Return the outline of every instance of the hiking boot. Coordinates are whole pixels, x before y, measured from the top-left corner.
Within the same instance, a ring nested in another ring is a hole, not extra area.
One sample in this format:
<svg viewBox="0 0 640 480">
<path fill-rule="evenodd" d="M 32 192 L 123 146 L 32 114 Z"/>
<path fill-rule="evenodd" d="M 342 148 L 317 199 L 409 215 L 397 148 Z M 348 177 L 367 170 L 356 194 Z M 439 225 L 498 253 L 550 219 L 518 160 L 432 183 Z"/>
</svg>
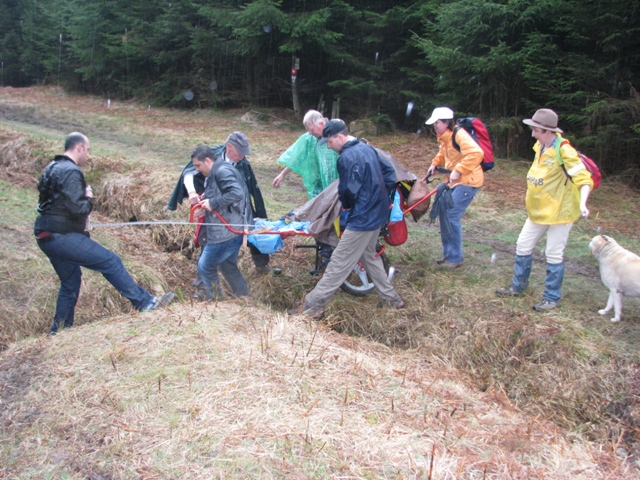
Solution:
<svg viewBox="0 0 640 480">
<path fill-rule="evenodd" d="M 381 308 L 388 307 L 398 309 L 402 309 L 406 307 L 406 303 L 402 300 L 394 302 L 392 302 L 384 300 L 380 300 L 379 304 L 378 302 L 377 308 Z"/>
<path fill-rule="evenodd" d="M 153 301 L 146 307 L 141 310 L 143 312 L 148 312 L 159 308 L 163 308 L 168 306 L 173 300 L 175 296 L 174 292 L 169 292 L 160 297 L 153 297 Z"/>
<path fill-rule="evenodd" d="M 458 268 L 462 265 L 462 262 L 458 263 L 454 263 L 446 261 L 443 262 L 437 265 L 440 269 L 451 270 Z"/>
<path fill-rule="evenodd" d="M 557 307 L 557 302 L 550 301 L 545 299 L 544 298 L 541 302 L 533 306 L 533 309 L 537 311 L 547 311 L 553 309 Z"/>
<path fill-rule="evenodd" d="M 256 266 L 255 269 L 256 274 L 260 275 L 264 275 L 268 274 L 272 272 L 272 270 L 271 266 L 267 265 L 263 266 Z"/>
<path fill-rule="evenodd" d="M 446 261 L 447 260 L 443 257 L 438 259 L 434 262 L 438 265 L 444 264 Z"/>
<path fill-rule="evenodd" d="M 291 309 L 287 310 L 288 315 L 305 315 L 315 320 L 319 320 L 324 316 L 324 311 L 320 309 L 314 308 L 304 308 L 301 304 L 301 306 Z"/>
<path fill-rule="evenodd" d="M 520 292 L 518 292 L 511 286 L 508 287 L 496 289 L 496 295 L 505 297 L 510 296 L 516 297 L 520 295 Z"/>
<path fill-rule="evenodd" d="M 197 287 L 195 293 L 194 293 L 192 298 L 198 300 L 202 300 L 202 301 L 206 300 L 207 296 L 205 287 Z"/>
</svg>

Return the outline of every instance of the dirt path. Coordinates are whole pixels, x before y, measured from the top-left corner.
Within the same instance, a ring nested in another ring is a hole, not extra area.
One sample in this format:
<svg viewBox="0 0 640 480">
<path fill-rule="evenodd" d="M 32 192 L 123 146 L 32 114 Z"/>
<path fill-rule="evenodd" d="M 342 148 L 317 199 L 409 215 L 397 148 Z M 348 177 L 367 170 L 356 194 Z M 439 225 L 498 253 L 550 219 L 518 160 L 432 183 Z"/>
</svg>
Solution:
<svg viewBox="0 0 640 480">
<path fill-rule="evenodd" d="M 0 124 L 17 131 L 58 141 L 71 131 L 81 131 L 90 138 L 94 151 L 102 150 L 121 154 L 145 163 L 160 161 L 167 164 L 171 164 L 177 161 L 184 163 L 185 153 L 190 150 L 180 141 L 183 137 L 151 131 L 145 124 L 137 123 L 134 118 L 124 116 L 85 112 L 72 112 L 67 108 L 50 110 L 36 107 L 28 102 L 18 104 L 7 102 L 5 95 L 0 95 L 1 108 L 0 112 Z"/>
</svg>

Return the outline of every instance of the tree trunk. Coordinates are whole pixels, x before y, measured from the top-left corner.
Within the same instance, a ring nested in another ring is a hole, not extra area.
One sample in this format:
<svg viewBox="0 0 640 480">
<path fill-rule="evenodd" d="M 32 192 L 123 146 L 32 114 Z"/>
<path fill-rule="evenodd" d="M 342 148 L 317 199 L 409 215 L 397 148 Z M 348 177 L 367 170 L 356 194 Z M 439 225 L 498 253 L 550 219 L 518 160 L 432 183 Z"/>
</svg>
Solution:
<svg viewBox="0 0 640 480">
<path fill-rule="evenodd" d="M 298 117 L 302 116 L 301 115 L 301 108 L 300 101 L 299 92 L 296 79 L 296 76 L 292 76 L 292 97 L 294 114 Z"/>
<path fill-rule="evenodd" d="M 339 118 L 340 112 L 340 98 L 338 97 L 333 101 L 332 106 L 332 110 L 331 119 L 335 119 Z"/>
</svg>

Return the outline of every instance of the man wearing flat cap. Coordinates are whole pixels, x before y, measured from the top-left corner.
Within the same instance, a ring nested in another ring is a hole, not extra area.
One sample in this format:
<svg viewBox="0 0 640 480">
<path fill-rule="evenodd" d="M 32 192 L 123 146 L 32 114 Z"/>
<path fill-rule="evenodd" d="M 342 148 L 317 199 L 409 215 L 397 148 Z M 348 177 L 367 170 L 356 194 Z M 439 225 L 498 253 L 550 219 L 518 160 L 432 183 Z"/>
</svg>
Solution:
<svg viewBox="0 0 640 480">
<path fill-rule="evenodd" d="M 232 163 L 241 174 L 245 182 L 251 198 L 251 206 L 253 214 L 253 218 L 258 218 L 267 219 L 267 214 L 262 194 L 255 175 L 249 162 L 245 157 L 251 153 L 248 137 L 243 132 L 233 132 L 227 138 L 223 148 L 218 155 L 227 161 Z M 248 244 L 257 273 L 267 273 L 272 269 L 269 265 L 269 255 L 263 254 L 252 244 Z"/>
<path fill-rule="evenodd" d="M 207 242 L 198 261 L 197 272 L 199 281 L 196 297 L 207 301 L 217 301 L 223 298 L 219 276 L 219 271 L 223 275 L 234 297 L 240 297 L 248 295 L 247 285 L 237 265 L 238 255 L 243 242 L 243 234 L 228 228 L 225 223 L 231 225 L 237 230 L 243 229 L 238 225 L 246 225 L 252 221 L 249 193 L 240 172 L 215 152 L 213 148 L 201 144 L 192 152 L 192 160 L 195 170 L 205 176 L 205 189 L 200 203 L 201 207 L 195 211 L 197 217 L 205 216 Z"/>
<path fill-rule="evenodd" d="M 227 161 L 232 163 L 241 174 L 251 197 L 251 210 L 253 213 L 253 218 L 267 218 L 267 210 L 264 205 L 264 201 L 258 182 L 249 162 L 246 157 L 251 154 L 251 148 L 249 145 L 249 140 L 245 134 L 241 132 L 234 132 L 229 134 L 222 150 L 219 155 Z M 269 255 L 261 253 L 254 245 L 247 243 L 251 252 L 251 257 L 258 273 L 267 273 L 271 271 L 269 264 Z"/>
<path fill-rule="evenodd" d="M 342 120 L 334 119 L 325 124 L 320 142 L 325 143 L 333 150 L 339 153 L 337 164 L 339 179 L 338 193 L 343 209 L 348 211 L 345 229 L 327 267 L 323 276 L 312 291 L 306 295 L 301 309 L 288 310 L 290 314 L 302 313 L 315 319 L 322 318 L 326 303 L 352 272 L 358 261 L 362 263 L 377 289 L 381 299 L 381 306 L 388 306 L 394 308 L 403 308 L 405 304 L 391 284 L 383 267 L 382 259 L 376 256 L 376 248 L 381 228 L 389 222 L 390 194 L 395 186 L 396 177 L 393 167 L 378 155 L 374 148 L 349 135 L 346 125 Z"/>
<path fill-rule="evenodd" d="M 253 218 L 267 218 L 266 211 L 263 198 L 255 176 L 250 164 L 246 158 L 251 152 L 247 136 L 241 132 L 233 132 L 227 138 L 225 143 L 211 147 L 215 155 L 214 160 L 221 159 L 234 165 L 245 182 L 251 198 L 250 204 Z M 192 160 L 184 168 L 167 205 L 168 210 L 176 210 L 178 205 L 182 203 L 184 199 L 188 198 L 190 204 L 195 205 L 200 202 L 204 190 L 205 176 L 196 170 Z M 252 257 L 257 273 L 268 273 L 271 269 L 269 265 L 269 255 L 263 254 L 255 247 L 249 244 Z M 196 244 L 203 248 L 207 241 L 206 237 L 208 229 L 199 230 Z M 194 286 L 199 287 L 201 282 L 197 277 L 193 282 Z M 200 294 L 196 293 L 197 299 Z"/>
<path fill-rule="evenodd" d="M 527 176 L 526 206 L 528 217 L 517 240 L 514 273 L 510 287 L 497 289 L 497 294 L 501 296 L 519 296 L 527 286 L 533 262 L 533 251 L 538 240 L 546 233 L 546 271 L 545 288 L 542 300 L 532 307 L 537 311 L 547 311 L 556 307 L 561 297 L 561 287 L 564 276 L 563 254 L 574 222 L 580 218 L 588 218 L 587 200 L 593 184 L 590 174 L 582 163 L 577 152 L 570 143 L 561 136 L 562 131 L 558 126 L 558 115 L 551 109 L 538 109 L 532 118 L 522 121 L 531 128 L 531 136 L 537 140 L 533 148 L 535 157 Z"/>
</svg>

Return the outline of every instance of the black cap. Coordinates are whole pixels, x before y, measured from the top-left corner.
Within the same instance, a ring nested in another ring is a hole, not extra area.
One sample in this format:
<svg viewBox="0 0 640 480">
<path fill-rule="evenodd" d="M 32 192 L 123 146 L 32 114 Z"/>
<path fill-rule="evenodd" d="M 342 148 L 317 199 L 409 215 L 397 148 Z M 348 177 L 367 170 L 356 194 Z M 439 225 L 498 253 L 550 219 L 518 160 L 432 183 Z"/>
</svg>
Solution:
<svg viewBox="0 0 640 480">
<path fill-rule="evenodd" d="M 346 124 L 341 120 L 337 119 L 333 119 L 326 123 L 323 129 L 323 134 L 322 138 L 318 141 L 318 145 L 322 145 L 326 143 L 330 137 L 341 133 L 348 134 L 348 130 Z"/>
</svg>

